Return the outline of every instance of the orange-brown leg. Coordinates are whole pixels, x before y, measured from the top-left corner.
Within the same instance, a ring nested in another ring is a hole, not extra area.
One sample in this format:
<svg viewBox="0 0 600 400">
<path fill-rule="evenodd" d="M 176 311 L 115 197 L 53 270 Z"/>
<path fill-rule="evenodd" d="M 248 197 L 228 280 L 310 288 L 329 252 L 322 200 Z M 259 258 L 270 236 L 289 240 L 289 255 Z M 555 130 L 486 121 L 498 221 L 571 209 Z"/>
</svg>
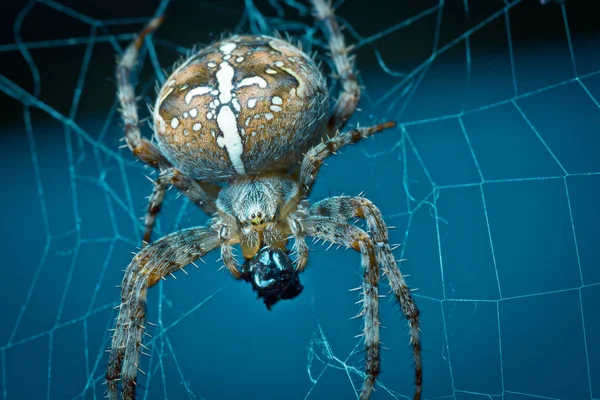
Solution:
<svg viewBox="0 0 600 400">
<path fill-rule="evenodd" d="M 308 196 L 317 177 L 318 172 L 325 158 L 333 154 L 343 146 L 357 142 L 359 140 L 370 136 L 385 129 L 391 128 L 395 126 L 395 122 L 386 122 L 371 127 L 363 128 L 358 128 L 338 134 L 333 137 L 310 148 L 304 157 L 301 164 L 299 182 L 304 195 Z"/>
<path fill-rule="evenodd" d="M 172 184 L 194 203 L 211 216 L 216 210 L 213 197 L 205 192 L 201 184 L 193 179 L 187 177 L 181 172 L 174 168 L 156 145 L 147 139 L 141 137 L 138 113 L 134 87 L 131 78 L 132 72 L 137 62 L 140 49 L 146 36 L 158 28 L 163 20 L 162 16 L 153 19 L 130 44 L 118 61 L 116 71 L 117 89 L 121 115 L 124 123 L 125 139 L 127 145 L 135 156 L 149 166 L 161 170 L 149 202 L 146 214 L 143 244 L 147 244 L 150 240 L 156 217 L 161 208 L 166 186 Z"/>
<path fill-rule="evenodd" d="M 328 123 L 328 128 L 331 133 L 343 128 L 347 121 L 354 113 L 360 99 L 360 87 L 354 69 L 353 57 L 348 56 L 351 49 L 345 45 L 344 37 L 341 32 L 338 22 L 335 17 L 334 11 L 330 5 L 326 0 L 312 0 L 314 9 L 314 16 L 316 20 L 321 22 L 329 43 L 331 58 L 335 67 L 341 86 L 341 92 L 337 100 L 332 114 Z"/>
<path fill-rule="evenodd" d="M 210 228 L 201 227 L 183 230 L 166 236 L 142 249 L 133 259 L 127 268 L 121 286 L 122 293 L 117 322 L 113 333 L 108 366 L 106 375 L 109 399 L 118 400 L 118 386 L 120 381 L 123 400 L 135 400 L 136 379 L 139 368 L 139 359 L 143 347 L 142 338 L 144 333 L 146 320 L 146 303 L 147 289 L 155 284 L 160 280 L 200 258 L 213 249 L 219 246 L 218 234 Z"/>
<path fill-rule="evenodd" d="M 138 54 L 146 36 L 158 28 L 164 19 L 161 17 L 154 19 L 142 30 L 138 36 L 127 48 L 121 57 L 119 57 L 116 70 L 116 77 L 118 96 L 120 107 L 120 111 L 125 127 L 125 139 L 128 146 L 134 155 L 145 163 L 155 168 L 166 168 L 172 166 L 169 162 L 162 154 L 156 145 L 141 136 L 139 120 L 135 95 L 135 90 L 131 80 L 131 76 L 138 59 Z"/>
<path fill-rule="evenodd" d="M 360 396 L 360 400 L 368 400 L 374 388 L 375 383 L 380 371 L 379 297 L 378 293 L 379 271 L 377 256 L 375 245 L 367 233 L 357 227 L 326 218 L 309 216 L 305 218 L 299 213 L 297 221 L 300 235 L 309 236 L 353 249 L 361 253 L 361 262 L 363 269 L 363 282 L 361 286 L 361 300 L 362 308 L 358 315 L 364 318 L 363 332 L 360 336 L 364 336 L 365 348 L 365 377 Z"/>
<path fill-rule="evenodd" d="M 411 292 L 399 268 L 388 241 L 388 229 L 379 210 L 371 200 L 362 197 L 337 196 L 320 201 L 311 206 L 307 212 L 314 217 L 325 217 L 344 222 L 357 218 L 364 219 L 367 224 L 371 239 L 376 246 L 379 262 L 405 317 L 408 321 L 410 341 L 413 348 L 413 354 L 415 366 L 415 389 L 414 400 L 419 400 L 421 396 L 422 382 L 421 350 L 419 320 L 419 311 L 412 297 Z"/>
</svg>

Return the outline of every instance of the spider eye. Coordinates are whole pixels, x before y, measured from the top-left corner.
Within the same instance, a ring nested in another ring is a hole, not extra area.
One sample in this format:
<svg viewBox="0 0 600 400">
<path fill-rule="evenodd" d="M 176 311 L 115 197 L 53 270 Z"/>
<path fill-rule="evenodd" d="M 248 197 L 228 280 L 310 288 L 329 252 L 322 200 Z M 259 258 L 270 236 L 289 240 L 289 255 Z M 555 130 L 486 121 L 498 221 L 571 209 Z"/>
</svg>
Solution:
<svg viewBox="0 0 600 400">
<path fill-rule="evenodd" d="M 264 221 L 264 220 L 262 212 L 253 212 L 250 216 L 250 223 L 253 225 L 260 225 L 265 222 Z"/>
</svg>

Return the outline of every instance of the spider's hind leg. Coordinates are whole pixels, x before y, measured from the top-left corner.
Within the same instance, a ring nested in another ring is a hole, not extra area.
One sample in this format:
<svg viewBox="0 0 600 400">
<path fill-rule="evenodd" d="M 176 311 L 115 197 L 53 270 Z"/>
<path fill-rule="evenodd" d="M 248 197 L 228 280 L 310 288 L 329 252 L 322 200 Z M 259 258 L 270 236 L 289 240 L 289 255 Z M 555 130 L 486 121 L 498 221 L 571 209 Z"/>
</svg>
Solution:
<svg viewBox="0 0 600 400">
<path fill-rule="evenodd" d="M 413 353 L 415 365 L 415 392 L 414 399 L 417 400 L 421 398 L 422 377 L 419 317 L 419 311 L 412 297 L 411 292 L 398 266 L 388 241 L 388 229 L 379 210 L 373 202 L 363 197 L 356 197 L 340 196 L 326 199 L 316 203 L 309 208 L 308 213 L 313 216 L 325 217 L 341 222 L 356 218 L 365 219 L 372 239 L 377 249 L 377 256 L 382 267 L 382 271 L 389 281 L 392 290 L 409 324 L 410 341 L 413 347 Z"/>
</svg>

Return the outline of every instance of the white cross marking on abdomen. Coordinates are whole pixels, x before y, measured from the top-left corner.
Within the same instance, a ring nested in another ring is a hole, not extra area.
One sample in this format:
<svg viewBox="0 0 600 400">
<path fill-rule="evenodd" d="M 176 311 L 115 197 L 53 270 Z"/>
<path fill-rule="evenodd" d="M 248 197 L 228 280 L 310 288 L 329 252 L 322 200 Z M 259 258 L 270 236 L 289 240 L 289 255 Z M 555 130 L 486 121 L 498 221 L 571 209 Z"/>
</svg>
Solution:
<svg viewBox="0 0 600 400">
<path fill-rule="evenodd" d="M 186 104 L 190 104 L 193 98 L 197 96 L 208 94 L 214 97 L 218 96 L 220 104 L 216 117 L 217 124 L 223 135 L 222 137 L 217 137 L 217 143 L 221 148 L 225 147 L 233 166 L 237 173 L 241 175 L 245 174 L 245 168 L 241 157 L 244 150 L 242 141 L 237 124 L 237 117 L 229 105 L 233 104 L 238 112 L 239 103 L 233 103 L 238 101 L 233 96 L 233 90 L 245 86 L 256 84 L 261 88 L 266 88 L 267 83 L 262 77 L 256 76 L 243 79 L 234 89 L 233 80 L 235 69 L 228 63 L 224 61 L 219 65 L 219 69 L 216 73 L 217 83 L 217 87 L 216 94 L 212 87 L 208 86 L 198 86 L 188 91 L 185 97 Z M 227 56 L 236 46 L 234 43 L 228 43 L 221 46 L 220 51 Z"/>
<path fill-rule="evenodd" d="M 241 159 L 241 155 L 243 154 L 243 146 L 237 125 L 237 119 L 230 107 L 226 105 L 219 110 L 217 117 L 217 123 L 224 136 L 222 137 L 217 137 L 217 144 L 221 147 L 226 147 L 228 154 L 233 166 L 240 175 L 245 173 L 244 165 Z"/>
</svg>

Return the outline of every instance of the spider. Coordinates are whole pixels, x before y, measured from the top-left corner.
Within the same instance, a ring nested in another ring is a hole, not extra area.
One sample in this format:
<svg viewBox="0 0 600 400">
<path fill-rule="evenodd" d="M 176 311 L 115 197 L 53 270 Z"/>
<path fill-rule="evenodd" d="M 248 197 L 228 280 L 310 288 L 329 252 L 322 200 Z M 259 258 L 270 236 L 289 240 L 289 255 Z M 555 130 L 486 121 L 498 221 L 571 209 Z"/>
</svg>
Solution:
<svg viewBox="0 0 600 400">
<path fill-rule="evenodd" d="M 357 108 L 360 90 L 349 52 L 331 6 L 324 0 L 312 0 L 315 20 L 321 23 L 329 44 L 332 60 L 341 83 L 341 92 L 332 111 L 328 110 L 330 101 L 326 80 L 313 60 L 298 47 L 283 39 L 260 35 L 236 35 L 225 38 L 193 53 L 175 68 L 159 91 L 152 113 L 155 142 L 141 137 L 134 90 L 131 75 L 146 36 L 160 25 L 162 17 L 155 18 L 147 25 L 119 58 L 116 70 L 117 86 L 127 146 L 139 160 L 159 171 L 145 217 L 144 247 L 136 254 L 126 269 L 121 288 L 121 302 L 112 340 L 106 377 L 109 399 L 118 400 L 120 384 L 123 400 L 135 399 L 139 358 L 142 353 L 147 289 L 166 277 L 199 259 L 210 251 L 219 248 L 224 266 L 235 279 L 250 279 L 259 290 L 266 288 L 283 298 L 285 289 L 272 286 L 282 280 L 265 278 L 286 276 L 282 286 L 297 285 L 288 298 L 298 293 L 297 275 L 306 268 L 309 250 L 305 238 L 310 237 L 360 251 L 364 273 L 360 291 L 362 308 L 357 317 L 364 317 L 365 377 L 359 398 L 369 399 L 380 371 L 379 273 L 385 276 L 408 322 L 415 363 L 415 400 L 420 399 L 422 381 L 418 310 L 388 242 L 388 229 L 378 208 L 365 197 L 335 196 L 310 204 L 308 198 L 323 161 L 342 147 L 394 126 L 393 122 L 339 132 Z M 172 185 L 211 217 L 206 226 L 182 229 L 149 244 L 156 216 L 161 207 L 166 188 Z M 233 245 L 239 245 L 246 263 L 241 271 L 233 254 Z M 292 237 L 295 260 L 290 275 L 287 243 Z M 348 222 L 356 218 L 365 219 L 367 231 Z"/>
</svg>

